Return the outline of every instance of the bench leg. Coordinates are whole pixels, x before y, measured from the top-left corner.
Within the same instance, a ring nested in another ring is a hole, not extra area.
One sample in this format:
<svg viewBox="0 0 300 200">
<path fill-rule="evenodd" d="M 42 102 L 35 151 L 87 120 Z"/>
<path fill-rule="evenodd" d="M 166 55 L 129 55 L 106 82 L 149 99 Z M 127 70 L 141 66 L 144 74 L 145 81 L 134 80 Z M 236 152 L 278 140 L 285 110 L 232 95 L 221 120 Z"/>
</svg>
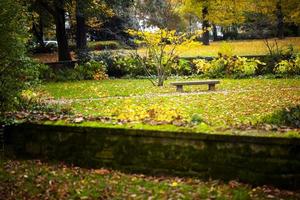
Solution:
<svg viewBox="0 0 300 200">
<path fill-rule="evenodd" d="M 176 85 L 176 91 L 179 92 L 183 92 L 183 85 Z"/>
<path fill-rule="evenodd" d="M 215 89 L 215 84 L 209 84 L 209 89 L 210 91 L 214 91 Z"/>
</svg>

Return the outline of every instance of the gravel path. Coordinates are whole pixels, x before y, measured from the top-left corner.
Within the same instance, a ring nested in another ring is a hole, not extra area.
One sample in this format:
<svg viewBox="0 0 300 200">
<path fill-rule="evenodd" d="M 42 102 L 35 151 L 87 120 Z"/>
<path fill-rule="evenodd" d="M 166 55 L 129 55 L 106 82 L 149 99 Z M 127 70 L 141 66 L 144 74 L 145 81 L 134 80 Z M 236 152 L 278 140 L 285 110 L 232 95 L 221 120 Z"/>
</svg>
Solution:
<svg viewBox="0 0 300 200">
<path fill-rule="evenodd" d="M 265 91 L 263 90 L 255 90 L 251 89 L 253 90 L 225 90 L 209 91 L 189 92 L 183 92 L 179 93 L 179 92 L 168 93 L 164 93 L 156 94 L 158 93 L 150 94 L 137 95 L 127 96 L 107 96 L 96 98 L 73 99 L 57 99 L 45 100 L 46 103 L 55 104 L 69 104 L 75 102 L 76 102 L 97 101 L 105 99 L 119 99 L 138 98 L 144 98 L 163 97 L 168 97 L 172 96 L 176 97 L 181 96 L 193 96 L 211 94 L 222 94 L 226 95 L 230 93 L 240 93 L 258 91 Z M 300 88 L 296 87 L 298 88 L 282 88 L 281 90 L 285 91 L 290 90 L 299 90 L 300 92 Z"/>
</svg>

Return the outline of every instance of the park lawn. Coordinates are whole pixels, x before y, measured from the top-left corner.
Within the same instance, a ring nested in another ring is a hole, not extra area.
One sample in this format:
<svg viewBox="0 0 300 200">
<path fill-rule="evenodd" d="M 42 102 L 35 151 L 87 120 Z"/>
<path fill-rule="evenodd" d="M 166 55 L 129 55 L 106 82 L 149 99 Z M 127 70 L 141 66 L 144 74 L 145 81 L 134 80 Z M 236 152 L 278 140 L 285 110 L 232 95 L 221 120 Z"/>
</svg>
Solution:
<svg viewBox="0 0 300 200">
<path fill-rule="evenodd" d="M 181 128 L 196 129 L 199 127 L 199 131 L 203 131 L 223 130 L 234 127 L 250 126 L 260 124 L 276 112 L 291 107 L 296 106 L 300 104 L 300 79 L 243 79 L 239 80 L 223 79 L 215 92 L 208 92 L 206 86 L 188 86 L 183 89 L 187 92 L 181 93 L 175 92 L 175 88 L 169 84 L 172 80 L 168 80 L 163 87 L 154 87 L 148 80 L 130 79 L 115 79 L 117 80 L 93 81 L 69 82 L 65 83 L 49 83 L 44 85 L 42 89 L 55 99 L 52 102 L 69 104 L 71 111 L 78 115 L 93 117 L 107 117 L 115 121 L 132 124 L 165 125 L 174 125 Z M 190 123 L 195 123 L 195 126 L 190 127 Z"/>
<path fill-rule="evenodd" d="M 264 40 L 262 39 L 257 39 L 255 40 L 239 40 L 219 41 L 213 42 L 208 46 L 203 45 L 199 42 L 196 42 L 189 46 L 178 46 L 177 51 L 180 57 L 187 57 L 208 56 L 217 56 L 221 49 L 225 47 L 226 48 L 232 49 L 233 55 L 245 56 L 250 55 L 265 55 L 270 54 Z M 289 46 L 293 46 L 295 50 L 300 50 L 300 37 L 292 37 L 281 40 L 276 39 L 279 49 L 287 50 Z M 271 46 L 275 44 L 275 39 L 268 39 Z M 145 49 L 140 49 L 139 51 L 142 55 L 145 51 Z"/>
<path fill-rule="evenodd" d="M 205 181 L 194 178 L 165 177 L 163 176 L 157 177 L 135 174 L 128 174 L 106 169 L 86 169 L 67 165 L 60 163 L 45 163 L 38 160 L 23 161 L 9 160 L 1 161 L 0 174 L 0 192 L 2 199 L 94 199 L 184 199 L 231 199 L 248 200 L 252 199 L 256 200 L 271 199 L 279 200 L 280 199 L 288 199 L 292 200 L 300 198 L 300 193 L 296 191 L 287 191 L 267 186 L 255 187 L 235 181 L 224 182 L 216 180 Z"/>
<path fill-rule="evenodd" d="M 255 40 L 235 40 L 221 41 L 211 42 L 210 46 L 205 46 L 200 42 L 195 42 L 191 45 L 187 46 L 178 46 L 177 52 L 180 57 L 186 57 L 209 56 L 217 56 L 219 51 L 225 46 L 230 49 L 232 49 L 232 54 L 241 56 L 254 55 L 267 55 L 269 52 L 267 47 L 263 39 L 257 39 Z M 108 51 L 112 53 L 119 54 L 117 53 L 126 54 L 130 54 L 134 51 L 129 48 L 124 48 L 121 44 L 114 41 L 100 41 L 96 42 L 89 42 L 88 46 L 89 46 L 95 55 L 96 55 L 104 51 Z M 296 50 L 300 51 L 300 37 L 291 37 L 281 40 L 276 40 L 279 47 L 285 51 L 287 50 L 289 46 L 293 46 Z M 56 62 L 58 61 L 57 53 L 50 53 L 44 54 L 37 54 L 33 55 L 33 58 L 43 63 Z M 105 46 L 116 43 L 116 47 L 120 49 L 110 50 L 105 50 Z M 145 49 L 141 47 L 138 51 L 141 55 L 145 54 Z M 270 45 L 274 44 L 275 39 L 269 39 Z M 104 47 L 98 49 L 94 47 L 98 45 L 97 44 Z M 72 58 L 75 59 L 74 51 L 72 53 Z"/>
</svg>

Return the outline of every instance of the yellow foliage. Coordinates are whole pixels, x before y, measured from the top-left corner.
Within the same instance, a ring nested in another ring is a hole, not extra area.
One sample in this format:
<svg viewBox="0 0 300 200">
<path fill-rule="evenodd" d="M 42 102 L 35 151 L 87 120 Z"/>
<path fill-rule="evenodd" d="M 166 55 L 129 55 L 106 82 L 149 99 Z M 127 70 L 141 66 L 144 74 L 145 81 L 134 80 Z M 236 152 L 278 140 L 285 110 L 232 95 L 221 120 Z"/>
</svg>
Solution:
<svg viewBox="0 0 300 200">
<path fill-rule="evenodd" d="M 169 123 L 174 121 L 177 120 L 182 120 L 185 116 L 184 112 L 177 107 L 175 106 L 166 106 L 162 107 L 159 103 L 154 104 L 148 107 L 141 106 L 131 101 L 133 100 L 127 99 L 129 100 L 125 100 L 123 104 L 122 109 L 118 108 L 113 109 L 112 114 L 113 116 L 117 116 L 115 117 L 120 120 L 131 121 L 145 121 L 147 120 L 159 122 L 165 122 Z"/>
<path fill-rule="evenodd" d="M 98 69 L 93 76 L 93 79 L 96 80 L 105 80 L 109 79 L 108 76 L 105 72 L 106 71 L 104 71 L 100 69 Z"/>
</svg>

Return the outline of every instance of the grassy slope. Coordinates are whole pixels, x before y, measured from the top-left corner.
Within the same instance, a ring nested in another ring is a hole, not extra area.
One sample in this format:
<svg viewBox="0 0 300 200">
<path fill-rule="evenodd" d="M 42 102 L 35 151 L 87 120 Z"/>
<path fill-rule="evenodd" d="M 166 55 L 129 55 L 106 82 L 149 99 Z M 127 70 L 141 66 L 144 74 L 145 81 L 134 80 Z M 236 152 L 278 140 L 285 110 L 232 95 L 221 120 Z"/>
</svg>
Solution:
<svg viewBox="0 0 300 200">
<path fill-rule="evenodd" d="M 142 175 L 130 174 L 125 174 L 117 171 L 113 171 L 105 169 L 85 169 L 76 167 L 72 167 L 61 164 L 49 164 L 38 161 L 15 161 L 7 160 L 1 163 L 0 172 L 0 192 L 2 199 L 93 199 L 189 199 L 231 199 L 248 200 L 252 199 L 256 200 L 271 199 L 279 200 L 280 199 L 288 199 L 292 200 L 300 198 L 299 192 L 286 191 L 266 186 L 260 187 L 254 187 L 234 181 L 226 183 L 217 180 L 209 181 L 204 181 L 193 178 L 161 177 L 154 177 Z"/>
<path fill-rule="evenodd" d="M 276 111 L 290 106 L 294 106 L 300 104 L 300 79 L 264 79 L 222 80 L 216 93 L 208 92 L 206 86 L 196 86 L 184 87 L 186 93 L 176 93 L 174 87 L 170 86 L 169 81 L 163 87 L 159 88 L 152 86 L 150 82 L 146 80 L 121 80 L 92 81 L 63 83 L 53 83 L 47 84 L 42 88 L 56 99 L 61 101 L 78 99 L 71 104 L 72 110 L 78 114 L 83 114 L 87 116 L 107 116 L 117 120 L 127 120 L 139 122 L 144 121 L 166 122 L 183 121 L 189 122 L 196 116 L 201 118 L 208 126 L 201 125 L 201 129 L 208 129 L 212 126 L 214 129 L 225 128 L 235 126 L 255 124 Z"/>
<path fill-rule="evenodd" d="M 264 55 L 269 53 L 266 45 L 265 44 L 264 40 L 239 40 L 237 41 L 220 41 L 212 42 L 209 46 L 205 46 L 200 43 L 196 43 L 189 47 L 178 47 L 178 52 L 180 56 L 185 57 L 208 56 L 217 56 L 220 50 L 224 44 L 224 43 L 228 44 L 225 46 L 228 46 L 232 48 L 234 56 L 235 55 L 241 55 L 239 56 L 248 55 Z M 292 45 L 295 49 L 300 50 L 300 37 L 290 37 L 292 38 L 287 38 L 283 40 L 277 40 L 277 41 L 279 48 L 284 48 L 282 49 L 286 50 L 288 46 Z M 270 39 L 269 41 L 271 45 L 275 45 L 275 39 Z M 144 49 L 141 49 L 140 52 L 144 52 Z"/>
<path fill-rule="evenodd" d="M 179 46 L 177 50 L 179 56 L 185 57 L 208 56 L 217 56 L 224 43 L 229 44 L 226 46 L 232 47 L 233 54 L 242 56 L 243 55 L 264 55 L 269 53 L 264 41 L 265 40 L 240 40 L 236 41 L 220 41 L 212 42 L 210 46 L 203 46 L 200 42 L 196 42 L 192 45 L 188 47 Z M 278 46 L 286 50 L 289 45 L 292 45 L 295 49 L 300 50 L 300 37 L 291 37 L 283 40 L 278 40 Z M 32 57 L 44 63 L 51 62 L 57 62 L 57 53 L 51 54 L 36 54 Z M 114 43 L 114 41 L 102 41 L 98 42 L 89 42 L 89 46 L 94 46 L 97 44 L 101 44 L 106 45 L 110 43 Z M 132 50 L 124 49 L 118 50 L 124 53 L 130 53 Z M 270 44 L 274 44 L 275 39 L 270 39 Z M 141 49 L 138 51 L 142 54 L 146 49 Z M 96 53 L 101 51 L 94 51 L 95 55 Z M 73 52 L 71 57 L 74 57 Z M 118 45 L 121 46 L 123 45 Z"/>
</svg>

